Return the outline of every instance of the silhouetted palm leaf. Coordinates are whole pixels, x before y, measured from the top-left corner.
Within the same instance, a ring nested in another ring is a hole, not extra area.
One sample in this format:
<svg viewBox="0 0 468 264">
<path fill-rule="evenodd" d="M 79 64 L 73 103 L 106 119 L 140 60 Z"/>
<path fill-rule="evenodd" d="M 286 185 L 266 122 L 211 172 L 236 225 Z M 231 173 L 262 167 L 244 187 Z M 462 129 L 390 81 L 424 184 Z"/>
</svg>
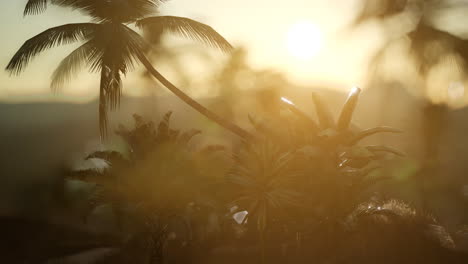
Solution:
<svg viewBox="0 0 468 264">
<path fill-rule="evenodd" d="M 276 210 L 283 210 L 290 206 L 299 206 L 299 193 L 292 189 L 292 183 L 297 179 L 298 175 L 297 171 L 292 168 L 292 162 L 295 157 L 293 153 L 289 152 L 282 152 L 270 142 L 266 141 L 261 141 L 248 148 L 244 148 L 239 154 L 232 156 L 235 163 L 233 170 L 228 174 L 227 178 L 229 182 L 237 187 L 238 195 L 233 203 L 249 211 L 249 219 L 256 218 L 262 225 L 258 227 L 264 229 L 264 225 L 267 217 L 265 211 Z"/>
<path fill-rule="evenodd" d="M 462 62 L 455 61 L 456 67 L 465 71 L 463 63 L 468 61 L 468 41 L 459 36 L 454 35 L 449 32 L 439 29 L 433 22 L 434 10 L 448 9 L 459 7 L 466 7 L 467 3 L 463 1 L 423 0 L 410 1 L 406 0 L 393 1 L 387 0 L 369 0 L 364 1 L 363 8 L 358 16 L 355 20 L 355 26 L 367 20 L 378 18 L 384 21 L 391 16 L 406 12 L 418 21 L 417 25 L 413 28 L 409 28 L 404 35 L 398 36 L 392 36 L 392 40 L 387 43 L 376 53 L 371 61 L 370 68 L 377 68 L 384 58 L 385 52 L 391 44 L 407 38 L 411 41 L 409 52 L 412 57 L 420 73 L 425 77 L 431 68 L 443 60 L 449 55 L 455 54 L 461 57 Z M 401 26 L 397 24 L 391 24 L 388 26 Z M 437 50 L 437 46 L 442 47 Z M 399 24 L 399 21 L 394 22 Z"/>
<path fill-rule="evenodd" d="M 76 24 L 69 24 L 56 27 L 47 30 L 32 38 L 25 42 L 13 57 L 5 69 L 14 74 L 18 74 L 25 68 L 32 58 L 33 58 L 41 52 L 56 46 L 72 43 L 77 41 L 89 39 L 97 30 L 99 26 L 98 24 L 88 23 L 80 23 Z"/>
<path fill-rule="evenodd" d="M 337 122 L 337 129 L 341 131 L 344 130 L 348 129 L 354 112 L 356 106 L 358 101 L 359 96 L 361 91 L 359 87 L 354 87 L 352 91 L 350 93 L 343 107 Z"/>
<path fill-rule="evenodd" d="M 192 129 L 188 131 L 181 134 L 178 140 L 179 144 L 184 145 L 188 144 L 191 139 L 195 136 L 201 134 L 201 130 Z"/>
<path fill-rule="evenodd" d="M 126 23 L 136 23 L 140 26 L 161 27 L 165 30 L 198 40 L 226 51 L 231 48 L 230 44 L 220 35 L 209 26 L 189 19 L 177 17 L 145 18 L 154 13 L 162 0 L 105 0 L 100 1 L 88 0 L 50 0 L 50 3 L 60 6 L 80 10 L 91 16 L 99 24 L 89 23 L 69 24 L 49 29 L 27 41 L 17 52 L 7 66 L 6 70 L 14 74 L 19 74 L 27 65 L 32 58 L 41 52 L 52 47 L 77 41 L 89 41 L 70 54 L 59 66 L 53 75 L 52 88 L 56 90 L 74 75 L 79 67 L 86 63 L 91 72 L 101 72 L 99 100 L 99 124 L 101 137 L 106 138 L 108 123 L 106 110 L 118 107 L 122 91 L 122 77 L 138 63 L 142 63 L 151 74 L 178 97 L 211 120 L 244 138 L 249 138 L 251 134 L 207 109 L 184 93 L 165 78 L 155 69 L 145 55 L 150 46 L 138 33 L 128 27 Z M 28 1 L 25 13 L 38 12 L 46 8 L 49 1 Z M 175 135 L 178 131 L 169 131 Z"/>
<path fill-rule="evenodd" d="M 416 29 L 408 34 L 408 36 L 411 41 L 410 52 L 415 59 L 419 72 L 425 76 L 432 67 L 440 62 L 452 53 L 459 55 L 464 62 L 468 62 L 468 40 L 466 40 L 451 34 L 449 32 L 437 29 L 427 24 L 421 23 Z M 431 49 L 436 48 L 438 44 L 443 50 L 430 51 Z M 462 67 L 464 65 L 459 65 L 458 67 Z"/>
<path fill-rule="evenodd" d="M 172 111 L 168 111 L 163 117 L 162 121 L 159 123 L 158 128 L 158 134 L 168 138 L 169 132 L 170 120 L 171 114 L 172 116 Z"/>
<path fill-rule="evenodd" d="M 95 47 L 95 45 L 92 40 L 87 42 L 75 50 L 66 57 L 61 62 L 57 68 L 54 72 L 52 76 L 51 87 L 53 91 L 57 91 L 59 89 L 68 82 L 88 63 L 89 63 L 91 54 L 93 54 Z"/>
<path fill-rule="evenodd" d="M 313 93 L 312 96 L 319 122 L 322 129 L 333 128 L 335 127 L 334 121 L 332 116 L 330 112 L 320 95 Z"/>
<path fill-rule="evenodd" d="M 151 17 L 142 19 L 137 21 L 136 25 L 141 28 L 148 31 L 151 37 L 151 32 L 171 32 L 187 38 L 195 40 L 226 52 L 232 51 L 233 48 L 227 40 L 226 40 L 210 26 L 193 20 L 188 18 L 171 16 L 159 16 L 157 17 Z"/>
<path fill-rule="evenodd" d="M 367 149 L 373 152 L 386 152 L 391 153 L 398 156 L 402 157 L 406 155 L 402 152 L 393 148 L 387 146 L 377 145 L 366 146 Z"/>
<path fill-rule="evenodd" d="M 350 139 L 348 144 L 351 145 L 353 145 L 357 143 L 365 138 L 378 133 L 402 133 L 402 131 L 401 130 L 389 127 L 374 127 L 376 128 L 367 129 L 359 132 Z"/>
<path fill-rule="evenodd" d="M 25 16 L 28 15 L 35 15 L 43 12 L 47 7 L 48 1 L 50 0 L 28 0 L 28 1 L 25 7 L 23 15 Z"/>
<path fill-rule="evenodd" d="M 79 10 L 92 17 L 97 21 L 111 21 L 123 23 L 130 22 L 140 18 L 145 17 L 154 13 L 157 11 L 157 8 L 164 0 L 108 0 L 104 1 L 88 0 L 52 0 L 52 3 L 59 6 L 68 7 Z"/>
</svg>

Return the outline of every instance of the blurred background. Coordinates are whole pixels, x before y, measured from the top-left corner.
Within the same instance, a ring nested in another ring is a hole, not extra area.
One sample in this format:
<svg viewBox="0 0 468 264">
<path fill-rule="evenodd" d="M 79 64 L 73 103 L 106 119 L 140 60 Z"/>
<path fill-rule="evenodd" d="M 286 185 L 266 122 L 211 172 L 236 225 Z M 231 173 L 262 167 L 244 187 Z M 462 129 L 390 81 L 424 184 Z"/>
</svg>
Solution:
<svg viewBox="0 0 468 264">
<path fill-rule="evenodd" d="M 189 17 L 210 25 L 236 47 L 232 54 L 225 54 L 177 37 L 162 35 L 160 45 L 150 53 L 153 65 L 175 84 L 210 109 L 248 129 L 248 114 L 260 117 L 268 115 L 270 107 L 283 96 L 293 101 L 298 108 L 313 116 L 311 92 L 320 92 L 336 115 L 352 86 L 360 86 L 363 91 L 354 120 L 357 126 L 364 127 L 383 125 L 395 127 L 405 131 L 400 135 L 373 138 L 376 143 L 385 142 L 407 153 L 407 158 L 399 163 L 394 173 L 397 177 L 394 186 L 388 190 L 417 206 L 433 209 L 447 226 L 455 227 L 468 221 L 468 180 L 467 169 L 468 141 L 465 136 L 468 125 L 466 64 L 468 57 L 468 27 L 468 1 L 458 0 L 378 0 L 299 0 L 281 1 L 173 0 L 163 4 L 159 13 Z M 0 71 L 0 173 L 2 177 L 0 210 L 6 214 L 35 211 L 39 213 L 54 193 L 44 191 L 58 183 L 49 180 L 61 165 L 96 149 L 119 149 L 122 143 L 113 135 L 105 142 L 100 142 L 97 110 L 98 76 L 85 72 L 56 94 L 49 89 L 50 76 L 62 57 L 77 46 L 72 45 L 43 53 L 19 78 Z M 205 142 L 226 143 L 231 135 L 192 110 L 153 79 L 140 67 L 124 78 L 124 95 L 120 109 L 111 113 L 111 132 L 121 123 L 130 123 L 133 112 L 158 121 L 167 110 L 174 110 L 173 121 L 176 127 L 202 129 Z M 24 41 L 43 30 L 59 24 L 87 21 L 87 17 L 78 13 L 51 6 L 44 15 L 23 17 L 24 0 L 0 2 L 0 34 L 2 38 L 0 65 L 5 66 Z"/>
</svg>

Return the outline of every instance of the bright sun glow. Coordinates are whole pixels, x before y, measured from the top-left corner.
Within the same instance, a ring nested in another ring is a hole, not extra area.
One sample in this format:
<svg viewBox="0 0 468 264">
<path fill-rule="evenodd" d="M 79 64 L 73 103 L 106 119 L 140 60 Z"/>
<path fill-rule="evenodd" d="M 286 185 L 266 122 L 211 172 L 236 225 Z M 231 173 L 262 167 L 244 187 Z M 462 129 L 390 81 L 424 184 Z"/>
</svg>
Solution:
<svg viewBox="0 0 468 264">
<path fill-rule="evenodd" d="M 307 21 L 303 21 L 294 24 L 290 27 L 287 36 L 287 49 L 291 55 L 298 59 L 304 60 L 308 60 L 317 55 L 321 48 L 322 44 L 322 34 L 318 27 L 312 23 Z"/>
</svg>

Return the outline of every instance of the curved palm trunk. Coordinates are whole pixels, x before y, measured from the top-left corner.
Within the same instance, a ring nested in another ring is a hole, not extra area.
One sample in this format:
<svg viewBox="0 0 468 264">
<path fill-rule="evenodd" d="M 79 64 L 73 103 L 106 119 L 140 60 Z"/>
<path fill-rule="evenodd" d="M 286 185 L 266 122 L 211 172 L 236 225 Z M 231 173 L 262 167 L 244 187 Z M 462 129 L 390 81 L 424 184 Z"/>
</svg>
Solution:
<svg viewBox="0 0 468 264">
<path fill-rule="evenodd" d="M 193 108 L 206 117 L 221 126 L 225 128 L 244 139 L 248 139 L 253 138 L 253 135 L 238 126 L 219 116 L 213 112 L 203 106 L 179 89 L 174 85 L 155 69 L 145 56 L 141 56 L 140 60 L 149 72 L 161 83 L 178 97 Z"/>
</svg>

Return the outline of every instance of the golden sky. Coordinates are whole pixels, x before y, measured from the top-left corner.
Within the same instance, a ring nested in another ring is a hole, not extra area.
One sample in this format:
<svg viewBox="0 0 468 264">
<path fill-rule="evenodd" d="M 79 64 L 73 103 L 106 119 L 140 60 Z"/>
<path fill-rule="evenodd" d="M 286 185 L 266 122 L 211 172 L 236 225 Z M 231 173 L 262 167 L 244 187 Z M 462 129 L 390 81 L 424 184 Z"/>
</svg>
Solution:
<svg viewBox="0 0 468 264">
<path fill-rule="evenodd" d="M 235 1 L 223 0 L 171 0 L 163 6 L 160 13 L 189 17 L 209 24 L 236 46 L 241 45 L 248 48 L 250 62 L 256 68 L 273 68 L 285 72 L 290 79 L 302 84 L 324 81 L 350 87 L 363 81 L 367 59 L 380 42 L 380 33 L 377 27 L 363 27 L 347 37 L 343 37 L 343 29 L 355 14 L 360 0 L 292 0 L 288 1 L 270 0 L 239 0 Z M 17 0 L 13 1 L 0 1 L 0 33 L 3 37 L 0 55 L 0 66 L 5 67 L 11 57 L 24 41 L 47 28 L 61 24 L 86 21 L 87 18 L 69 10 L 55 7 L 48 9 L 46 13 L 36 16 L 22 17 L 22 11 L 26 0 Z M 52 49 L 35 58 L 24 73 L 18 77 L 9 77 L 5 71 L 0 71 L 0 100 L 32 100 L 50 98 L 49 83 L 51 74 L 60 60 L 73 46 Z M 321 31 L 321 47 L 317 54 L 308 60 L 302 60 L 294 57 L 288 50 L 288 42 L 287 37 L 294 25 L 304 21 L 311 23 Z M 61 95 L 53 97 L 59 100 L 72 98 L 78 100 L 88 100 L 97 94 L 97 77 L 83 74 L 64 89 Z M 130 73 L 124 83 L 127 88 L 137 78 Z M 219 53 L 220 61 L 224 55 Z"/>
</svg>

